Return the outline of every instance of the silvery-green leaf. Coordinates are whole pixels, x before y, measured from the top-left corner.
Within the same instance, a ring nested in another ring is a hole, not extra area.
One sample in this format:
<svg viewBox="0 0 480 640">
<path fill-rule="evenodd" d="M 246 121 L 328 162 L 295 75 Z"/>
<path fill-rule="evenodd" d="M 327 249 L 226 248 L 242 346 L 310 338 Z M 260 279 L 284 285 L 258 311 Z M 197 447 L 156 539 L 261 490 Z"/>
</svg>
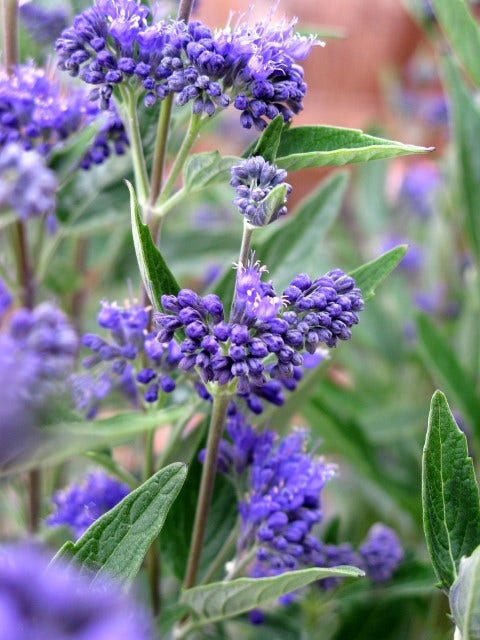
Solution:
<svg viewBox="0 0 480 640">
<path fill-rule="evenodd" d="M 458 576 L 450 589 L 449 598 L 451 611 L 456 625 L 460 634 L 461 640 L 480 640 L 480 546 L 475 549 L 471 556 L 461 558 Z"/>
</svg>

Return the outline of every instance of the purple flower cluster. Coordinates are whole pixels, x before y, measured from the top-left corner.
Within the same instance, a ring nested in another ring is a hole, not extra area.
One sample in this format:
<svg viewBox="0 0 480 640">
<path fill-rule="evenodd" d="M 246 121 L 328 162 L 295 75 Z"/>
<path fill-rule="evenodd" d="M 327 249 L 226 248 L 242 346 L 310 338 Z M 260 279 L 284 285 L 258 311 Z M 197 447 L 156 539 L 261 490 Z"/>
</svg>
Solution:
<svg viewBox="0 0 480 640">
<path fill-rule="evenodd" d="M 249 478 L 249 490 L 245 500 L 240 503 L 239 508 L 242 523 L 241 548 L 251 548 L 254 544 L 258 547 L 256 561 L 249 573 L 254 577 L 300 568 L 319 545 L 317 538 L 311 534 L 312 527 L 322 519 L 320 494 L 327 481 L 335 475 L 335 467 L 305 453 L 306 432 L 296 431 L 276 443 L 268 435 L 262 434 L 255 445 Z"/>
<path fill-rule="evenodd" d="M 376 523 L 369 531 L 365 540 L 359 547 L 359 552 L 364 564 L 367 575 L 373 582 L 378 583 L 384 582 L 390 580 L 393 574 L 400 564 L 403 559 L 404 553 L 399 539 L 395 532 L 390 528 L 381 523 Z"/>
<path fill-rule="evenodd" d="M 179 106 L 191 101 L 193 113 L 212 116 L 218 107 L 226 108 L 233 98 L 235 108 L 241 110 L 241 122 L 244 127 L 265 128 L 264 117 L 272 119 L 281 112 L 286 122 L 301 110 L 306 88 L 303 78 L 303 70 L 295 61 L 306 57 L 315 42 L 315 38 L 305 38 L 293 34 L 294 22 L 277 25 L 258 23 L 251 27 L 247 24 L 240 24 L 234 30 L 228 29 L 215 33 L 198 21 L 188 23 L 168 20 L 152 21 L 148 7 L 134 0 L 96 0 L 95 5 L 85 10 L 74 19 L 72 26 L 64 30 L 56 44 L 59 67 L 95 87 L 91 94 L 93 99 L 98 99 L 102 108 L 108 108 L 114 88 L 127 80 L 143 90 L 145 106 L 152 106 L 170 94 L 176 94 Z"/>
<path fill-rule="evenodd" d="M 43 303 L 32 310 L 22 308 L 15 311 L 4 320 L 0 337 L 0 426 L 2 445 L 0 456 L 0 463 L 5 463 L 24 453 L 37 437 L 36 428 L 41 426 L 46 415 L 55 403 L 68 389 L 68 380 L 73 370 L 78 341 L 75 333 L 64 314 L 50 303 Z"/>
<path fill-rule="evenodd" d="M 165 313 L 157 314 L 156 319 L 160 327 L 159 340 L 165 342 L 172 340 L 181 329 L 186 334 L 180 345 L 182 356 L 178 366 L 185 371 L 197 370 L 205 384 L 212 382 L 222 386 L 234 383 L 238 394 L 252 401 L 252 410 L 258 410 L 258 401 L 252 400 L 252 394 L 259 395 L 276 404 L 281 404 L 282 400 L 279 396 L 282 384 L 293 389 L 301 373 L 304 352 L 313 353 L 321 343 L 334 348 L 339 340 L 348 340 L 351 336 L 351 327 L 358 322 L 358 313 L 363 306 L 360 290 L 356 288 L 354 280 L 337 269 L 313 281 L 305 274 L 297 275 L 279 298 L 276 294 L 271 283 L 261 281 L 262 268 L 257 262 L 246 267 L 238 267 L 235 300 L 230 321 L 226 321 L 222 301 L 213 293 L 202 298 L 189 289 L 181 290 L 177 296 L 170 295 L 161 297 Z"/>
<path fill-rule="evenodd" d="M 19 145 L 15 143 L 10 143 L 0 152 L 0 210 L 12 210 L 20 220 L 24 221 L 34 217 L 45 215 L 47 224 L 50 231 L 54 231 L 56 227 L 55 208 L 57 182 L 55 174 L 46 166 L 44 158 L 35 151 L 26 151 Z"/>
<path fill-rule="evenodd" d="M 46 8 L 34 2 L 27 2 L 20 5 L 19 9 L 19 13 L 21 21 L 33 39 L 40 44 L 52 44 L 67 25 L 67 13 L 63 7 Z"/>
<path fill-rule="evenodd" d="M 26 150 L 35 149 L 42 155 L 47 155 L 67 140 L 71 136 L 96 120 L 100 114 L 98 106 L 89 100 L 84 90 L 72 87 L 65 87 L 53 76 L 30 63 L 16 67 L 13 73 L 9 75 L 5 70 L 0 70 L 0 149 L 12 142 L 16 142 Z M 104 160 L 112 150 L 122 154 L 128 142 L 123 124 L 113 109 L 108 115 L 108 119 L 95 139 L 91 148 L 87 150 L 85 157 L 90 159 L 88 163 L 85 159 L 82 164 L 84 168 Z"/>
<path fill-rule="evenodd" d="M 80 342 L 92 352 L 82 361 L 85 369 L 96 369 L 96 376 L 82 375 L 75 377 L 77 407 L 86 413 L 89 418 L 94 418 L 101 400 L 115 390 L 120 391 L 134 406 L 138 405 L 140 393 L 147 404 L 156 402 L 161 391 L 168 393 L 175 389 L 175 382 L 169 374 L 176 367 L 181 355 L 175 342 L 157 341 L 155 332 L 150 331 L 150 314 L 148 309 L 137 305 L 122 307 L 104 301 L 97 318 L 99 326 L 110 331 L 110 341 L 96 334 L 86 333 Z"/>
<path fill-rule="evenodd" d="M 112 583 L 106 580 L 97 586 L 91 586 L 91 577 L 82 573 L 72 565 L 66 566 L 58 561 L 49 565 L 51 559 L 45 551 L 32 545 L 23 544 L 0 547 L 0 616 L 2 637 L 11 640 L 110 640 L 117 637 L 126 640 L 147 640 L 153 638 L 152 624 L 145 612 Z"/>
<path fill-rule="evenodd" d="M 234 186 L 237 196 L 232 202 L 238 207 L 239 211 L 252 226 L 263 226 L 276 220 L 287 213 L 286 198 L 279 202 L 268 203 L 267 197 L 276 186 L 284 185 L 286 190 L 286 197 L 293 191 L 291 185 L 285 183 L 287 172 L 265 161 L 262 156 L 255 156 L 242 161 L 240 165 L 232 167 L 230 185 Z"/>
<path fill-rule="evenodd" d="M 401 200 L 407 205 L 412 212 L 421 218 L 425 218 L 431 215 L 434 205 L 436 194 L 442 182 L 441 176 L 437 166 L 434 163 L 422 161 L 411 165 L 406 172 L 403 181 L 401 188 L 400 195 Z"/>
<path fill-rule="evenodd" d="M 237 547 L 237 562 L 241 563 L 255 549 L 255 558 L 248 570 L 248 576 L 255 577 L 274 575 L 290 570 L 314 566 L 328 568 L 344 565 L 352 565 L 363 569 L 373 582 L 382 582 L 390 579 L 403 558 L 403 551 L 399 540 L 393 530 L 379 523 L 372 527 L 357 552 L 349 543 L 326 544 L 317 537 L 313 529 L 322 520 L 321 493 L 327 481 L 336 474 L 335 466 L 306 452 L 307 435 L 306 431 L 296 431 L 279 440 L 273 431 L 257 432 L 247 423 L 245 417 L 231 404 L 226 424 L 227 438 L 221 440 L 217 462 L 217 472 L 235 476 L 235 483 L 242 496 L 238 506 L 241 520 L 241 532 Z M 331 589 L 341 582 L 341 578 L 329 578 L 318 581 L 321 589 Z M 202 451 L 200 461 L 205 456 Z"/>
<path fill-rule="evenodd" d="M 115 479 L 108 476 L 102 472 L 90 472 L 80 484 L 72 484 L 68 487 L 55 493 L 51 500 L 55 509 L 46 521 L 49 526 L 68 526 L 73 532 L 75 538 L 79 538 L 95 520 L 118 504 L 129 492 L 129 487 Z"/>
</svg>

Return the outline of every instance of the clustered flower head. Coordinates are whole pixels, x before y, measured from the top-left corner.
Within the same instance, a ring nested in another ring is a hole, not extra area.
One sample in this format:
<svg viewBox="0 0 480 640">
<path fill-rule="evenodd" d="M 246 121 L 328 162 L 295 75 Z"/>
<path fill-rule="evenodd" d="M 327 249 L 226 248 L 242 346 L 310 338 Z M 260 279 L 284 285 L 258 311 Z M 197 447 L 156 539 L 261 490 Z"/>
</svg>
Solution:
<svg viewBox="0 0 480 640">
<path fill-rule="evenodd" d="M 51 558 L 46 551 L 30 544 L 19 544 L 0 547 L 0 616 L 2 637 L 12 640 L 54 640 L 110 640 L 117 637 L 126 640 L 148 640 L 153 638 L 152 624 L 145 612 L 114 584 L 106 580 L 92 587 L 90 575 L 82 573 L 72 565 L 66 566 L 60 561 L 50 564 Z"/>
<path fill-rule="evenodd" d="M 73 531 L 75 538 L 79 538 L 95 520 L 111 509 L 129 493 L 129 486 L 99 471 L 89 473 L 80 484 L 74 483 L 62 490 L 55 493 L 51 499 L 55 510 L 47 519 L 47 524 L 51 526 L 67 526 Z"/>
<path fill-rule="evenodd" d="M 295 61 L 305 58 L 316 41 L 315 37 L 305 38 L 293 33 L 294 22 L 271 25 L 271 18 L 253 25 L 240 22 L 236 27 L 214 32 L 199 21 L 192 21 L 188 25 L 181 21 L 163 20 L 155 21 L 146 6 L 135 0 L 96 0 L 94 5 L 76 16 L 71 27 L 64 30 L 56 44 L 59 67 L 93 85 L 92 98 L 98 99 L 102 108 L 108 108 L 114 87 L 133 79 L 143 93 L 145 106 L 152 106 L 172 93 L 176 95 L 177 104 L 182 105 L 191 102 L 193 113 L 212 116 L 218 108 L 225 108 L 233 101 L 235 107 L 241 111 L 241 124 L 247 128 L 254 126 L 261 130 L 266 124 L 265 118 L 272 119 L 281 113 L 286 121 L 303 108 L 302 99 L 306 91 L 302 68 Z"/>
<path fill-rule="evenodd" d="M 307 274 L 300 274 L 294 278 L 281 296 L 277 295 L 271 283 L 262 281 L 261 276 L 265 268 L 258 263 L 250 263 L 246 266 L 240 265 L 237 270 L 236 293 L 230 321 L 226 320 L 222 302 L 214 293 L 201 297 L 189 289 L 182 289 L 177 296 L 171 295 L 162 296 L 163 313 L 156 314 L 156 320 L 160 328 L 158 339 L 162 342 L 169 341 L 182 330 L 186 334 L 179 345 L 182 355 L 178 366 L 185 371 L 196 370 L 204 383 L 214 383 L 223 386 L 234 383 L 237 394 L 245 397 L 251 409 L 259 413 L 258 395 L 275 404 L 280 404 L 284 401 L 280 394 L 282 385 L 292 391 L 301 375 L 304 352 L 315 353 L 320 343 L 334 348 L 339 340 L 348 340 L 351 336 L 351 327 L 358 322 L 358 312 L 364 307 L 361 293 L 353 279 L 339 270 L 332 271 L 314 281 Z"/>
<path fill-rule="evenodd" d="M 44 158 L 35 151 L 26 151 L 18 143 L 10 143 L 0 151 L 0 210 L 12 210 L 20 220 L 25 221 L 31 218 L 45 215 L 47 224 L 50 231 L 54 231 L 56 227 L 55 207 L 57 184 L 56 174 L 46 166 Z"/>
<path fill-rule="evenodd" d="M 0 453 L 0 462 L 4 463 L 23 453 L 36 438 L 36 428 L 42 426 L 43 416 L 50 411 L 56 401 L 69 391 L 67 382 L 73 370 L 78 344 L 78 340 L 74 330 L 64 314 L 51 303 L 46 302 L 39 305 L 32 310 L 24 308 L 17 309 L 3 319 L 0 335 L 0 429 L 2 436 L 2 449 Z"/>
<path fill-rule="evenodd" d="M 307 451 L 308 431 L 298 430 L 281 439 L 271 430 L 257 432 L 247 422 L 243 414 L 231 403 L 226 423 L 227 437 L 221 440 L 217 461 L 217 472 L 233 476 L 240 494 L 238 507 L 241 521 L 241 528 L 234 567 L 255 551 L 255 557 L 247 568 L 250 577 L 263 577 L 301 568 L 314 567 L 332 568 L 341 565 L 350 565 L 362 568 L 373 582 L 383 582 L 389 580 L 403 559 L 403 551 L 398 537 L 392 529 L 380 523 L 373 525 L 357 551 L 349 543 L 333 544 L 324 543 L 315 532 L 315 526 L 322 521 L 321 494 L 327 482 L 336 475 L 336 467 Z M 331 589 L 341 582 L 341 578 L 327 578 L 319 581 L 318 586 L 324 589 Z M 205 452 L 201 452 L 199 459 L 203 462 Z"/>
<path fill-rule="evenodd" d="M 259 435 L 255 444 L 249 474 L 248 492 L 239 507 L 242 524 L 240 547 L 246 549 L 257 546 L 256 560 L 248 572 L 253 577 L 261 577 L 299 568 L 305 564 L 314 549 L 319 546 L 318 539 L 312 535 L 312 527 L 322 519 L 320 495 L 327 481 L 335 475 L 335 467 L 307 454 L 305 449 L 307 434 L 303 431 L 296 431 L 275 443 L 273 433 Z"/>
<path fill-rule="evenodd" d="M 19 65 L 10 73 L 3 69 L 0 70 L 0 150 L 10 143 L 15 142 L 27 150 L 34 149 L 42 155 L 46 156 L 65 142 L 68 138 L 96 120 L 101 115 L 98 106 L 92 102 L 82 88 L 62 85 L 56 77 L 31 63 Z M 123 125 L 115 111 L 111 110 L 101 130 L 85 154 L 90 160 L 89 164 L 84 160 L 82 166 L 87 169 L 92 162 L 97 164 L 105 159 L 113 150 L 117 153 L 123 153 L 128 142 Z M 98 153 L 102 146 L 102 155 Z"/>
<path fill-rule="evenodd" d="M 263 156 L 255 156 L 242 161 L 239 165 L 232 167 L 230 185 L 234 186 L 237 196 L 232 202 L 238 207 L 239 211 L 252 226 L 263 226 L 276 220 L 287 213 L 286 198 L 292 191 L 292 186 L 285 182 L 287 172 L 264 160 Z M 267 197 L 276 186 L 283 185 L 285 189 L 285 196 L 277 201 L 269 203 Z"/>
<path fill-rule="evenodd" d="M 101 400 L 115 390 L 119 391 L 136 407 L 141 395 L 146 403 L 157 402 L 160 392 L 171 393 L 175 388 L 175 382 L 169 374 L 175 369 L 181 354 L 175 342 L 157 341 L 155 332 L 150 331 L 150 313 L 148 308 L 134 304 L 123 307 L 104 301 L 97 318 L 99 326 L 110 331 L 109 339 L 90 333 L 84 335 L 80 343 L 92 352 L 83 359 L 84 369 L 95 370 L 95 375 L 78 375 L 74 380 L 78 408 L 87 413 L 88 418 L 94 418 Z"/>
</svg>

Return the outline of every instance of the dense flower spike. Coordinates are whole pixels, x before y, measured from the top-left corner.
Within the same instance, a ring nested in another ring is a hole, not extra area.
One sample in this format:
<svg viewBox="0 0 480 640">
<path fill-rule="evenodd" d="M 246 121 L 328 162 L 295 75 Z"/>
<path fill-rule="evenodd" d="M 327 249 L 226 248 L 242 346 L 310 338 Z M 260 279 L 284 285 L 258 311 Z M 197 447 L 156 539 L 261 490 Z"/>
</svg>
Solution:
<svg viewBox="0 0 480 640">
<path fill-rule="evenodd" d="M 238 474 L 248 466 L 248 491 L 244 499 L 239 505 L 242 527 L 239 543 L 239 554 L 256 546 L 257 550 L 256 560 L 249 571 L 249 575 L 260 577 L 298 568 L 308 562 L 313 550 L 319 549 L 319 542 L 311 533 L 312 527 L 322 519 L 320 495 L 327 481 L 335 475 L 335 467 L 305 452 L 307 434 L 303 431 L 296 431 L 275 443 L 275 433 L 267 431 L 257 435 L 237 416 L 229 422 L 227 429 L 233 443 L 228 451 L 224 446 L 219 459 L 224 463 L 230 457 L 230 464 Z"/>
<path fill-rule="evenodd" d="M 73 370 L 78 341 L 75 333 L 64 314 L 50 303 L 43 303 L 32 310 L 19 309 L 12 313 L 7 319 L 0 334 L 0 427 L 2 446 L 0 453 L 0 463 L 6 462 L 25 452 L 37 436 L 35 429 L 42 425 L 42 418 L 68 389 L 68 380 Z"/>
<path fill-rule="evenodd" d="M 380 523 L 376 523 L 369 531 L 365 540 L 359 548 L 359 552 L 363 560 L 367 576 L 374 582 L 379 583 L 384 582 L 389 580 L 403 559 L 404 553 L 399 539 L 395 532 L 390 528 Z"/>
<path fill-rule="evenodd" d="M 52 557 L 44 551 L 29 544 L 0 547 L 0 616 L 2 637 L 12 640 L 45 640 L 49 638 L 57 640 L 109 640 L 116 637 L 125 640 L 148 640 L 153 638 L 152 625 L 146 613 L 142 610 L 116 586 L 105 579 L 93 587 L 91 576 L 81 573 L 72 565 L 66 566 L 59 561 L 49 565 Z"/>
<path fill-rule="evenodd" d="M 89 100 L 84 90 L 70 86 L 63 86 L 58 79 L 32 64 L 26 64 L 16 67 L 12 76 L 0 69 L 0 150 L 11 142 L 16 142 L 26 150 L 35 149 L 42 155 L 46 155 L 63 144 L 69 137 L 96 121 L 101 114 L 96 104 Z M 123 153 L 125 146 L 128 142 L 123 125 L 116 112 L 112 110 L 92 146 L 86 153 L 91 156 L 89 166 L 93 162 L 97 164 L 112 152 Z M 102 155 L 97 151 L 102 146 Z"/>
<path fill-rule="evenodd" d="M 56 225 L 56 219 L 54 214 L 55 206 L 55 196 L 57 188 L 57 181 L 54 172 L 47 168 L 43 157 L 34 151 L 26 151 L 19 145 L 15 143 L 10 143 L 0 152 L 0 210 L 12 210 L 19 219 L 24 221 L 30 218 L 46 215 L 48 229 L 54 232 Z"/>
<path fill-rule="evenodd" d="M 176 366 L 182 355 L 174 342 L 156 340 L 155 333 L 150 331 L 150 314 L 148 309 L 137 305 L 123 307 L 103 301 L 98 317 L 99 326 L 110 331 L 110 341 L 96 334 L 85 334 L 82 338 L 82 344 L 93 352 L 83 360 L 83 366 L 87 369 L 95 369 L 95 376 L 89 375 L 77 376 L 74 381 L 78 409 L 86 412 L 88 418 L 94 418 L 101 400 L 115 390 L 120 391 L 133 405 L 137 407 L 141 393 L 145 402 L 150 403 L 156 402 L 160 392 L 172 392 L 175 388 L 175 383 L 169 374 Z"/>
<path fill-rule="evenodd" d="M 11 305 L 13 301 L 13 297 L 2 279 L 0 277 L 0 323 L 2 320 L 3 316 L 7 310 Z"/>
<path fill-rule="evenodd" d="M 62 490 L 56 492 L 52 498 L 52 502 L 55 510 L 48 518 L 46 522 L 51 526 L 67 525 L 78 539 L 92 523 L 122 500 L 129 492 L 129 487 L 115 479 L 108 476 L 102 472 L 90 472 L 80 484 L 73 484 Z"/>
<path fill-rule="evenodd" d="M 351 327 L 359 321 L 357 313 L 364 306 L 360 291 L 352 279 L 340 270 L 335 270 L 313 281 L 305 274 L 298 275 L 288 286 L 281 299 L 277 296 L 270 282 L 262 282 L 261 275 L 266 269 L 252 260 L 247 266 L 238 266 L 236 292 L 230 322 L 226 321 L 222 303 L 216 295 L 210 294 L 202 298 L 189 289 L 181 290 L 177 296 L 162 296 L 162 304 L 166 313 L 157 314 L 156 319 L 160 327 L 159 340 L 163 342 L 172 340 L 178 330 L 183 329 L 186 336 L 181 342 L 180 349 L 183 355 L 178 366 L 185 371 L 197 370 L 204 383 L 214 382 L 222 386 L 235 382 L 237 393 L 245 397 L 253 412 L 261 411 L 260 396 L 275 404 L 283 404 L 282 385 L 291 391 L 302 376 L 303 352 L 315 353 L 320 342 L 334 348 L 339 340 L 348 340 L 351 336 Z"/>
<path fill-rule="evenodd" d="M 191 102 L 193 113 L 212 116 L 218 108 L 226 108 L 233 99 L 236 108 L 241 110 L 241 122 L 244 127 L 264 128 L 266 121 L 281 113 L 286 121 L 302 109 L 302 100 L 306 90 L 302 69 L 295 61 L 306 57 L 317 40 L 294 35 L 293 30 L 295 22 L 271 25 L 271 15 L 267 21 L 250 26 L 245 23 L 214 33 L 198 20 L 188 23 L 168 20 L 154 20 L 145 6 L 134 0 L 96 0 L 96 4 L 76 17 L 72 26 L 64 30 L 55 44 L 60 68 L 94 86 L 91 96 L 99 100 L 102 108 L 108 108 L 114 87 L 128 80 L 144 92 L 144 104 L 149 107 L 173 93 L 177 95 L 177 104 L 182 105 Z"/>
<path fill-rule="evenodd" d="M 232 202 L 238 207 L 239 211 L 252 226 L 263 226 L 276 220 L 287 213 L 286 202 L 286 197 L 280 202 L 268 203 L 266 199 L 269 193 L 278 185 L 284 185 L 287 197 L 292 191 L 291 185 L 285 183 L 287 172 L 265 161 L 262 156 L 255 156 L 242 161 L 240 165 L 232 167 L 230 185 L 234 187 L 238 196 Z"/>
</svg>

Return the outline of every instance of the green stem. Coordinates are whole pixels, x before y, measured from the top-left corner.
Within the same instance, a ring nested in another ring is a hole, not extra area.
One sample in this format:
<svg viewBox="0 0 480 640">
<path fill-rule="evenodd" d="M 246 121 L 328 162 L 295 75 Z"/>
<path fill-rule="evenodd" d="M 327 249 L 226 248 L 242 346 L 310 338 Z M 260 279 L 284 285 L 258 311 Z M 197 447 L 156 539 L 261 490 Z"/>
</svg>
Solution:
<svg viewBox="0 0 480 640">
<path fill-rule="evenodd" d="M 160 205 L 168 199 L 175 185 L 175 183 L 184 165 L 186 159 L 197 137 L 199 131 L 203 123 L 201 116 L 202 115 L 192 114 L 186 135 L 174 162 L 161 193 L 155 202 L 155 206 Z"/>
<path fill-rule="evenodd" d="M 196 584 L 205 534 L 208 514 L 212 498 L 217 467 L 217 459 L 220 442 L 223 432 L 227 409 L 231 396 L 217 392 L 214 396 L 209 430 L 198 498 L 186 572 L 183 585 L 184 590 L 190 588 Z"/>
<path fill-rule="evenodd" d="M 241 246 L 239 254 L 238 264 L 238 268 L 245 267 L 248 262 L 254 229 L 244 218 L 242 238 Z M 237 286 L 235 280 L 235 285 L 234 294 L 232 300 L 230 315 L 232 318 L 234 310 L 236 301 L 237 293 Z"/>
<path fill-rule="evenodd" d="M 22 305 L 30 309 L 34 307 L 35 301 L 35 280 L 30 261 L 28 242 L 25 227 L 23 222 L 19 220 L 15 223 L 16 238 L 15 255 L 17 267 L 17 275 L 18 281 L 22 288 Z"/>
<path fill-rule="evenodd" d="M 202 585 L 207 584 L 212 581 L 218 571 L 224 566 L 230 555 L 235 547 L 235 544 L 238 537 L 238 526 L 235 526 L 232 530 L 219 551 L 202 580 L 200 584 Z"/>
<path fill-rule="evenodd" d="M 18 63 L 19 57 L 18 34 L 18 4 L 17 0 L 3 0 L 2 6 L 3 24 L 3 37 L 4 45 L 3 50 L 4 66 L 10 74 L 13 70 L 13 67 Z"/>
<path fill-rule="evenodd" d="M 130 143 L 137 196 L 142 209 L 145 207 L 149 188 L 147 171 L 140 131 L 137 112 L 137 101 L 134 92 L 120 87 Z"/>
<path fill-rule="evenodd" d="M 167 151 L 168 134 L 173 102 L 173 94 L 169 94 L 162 103 L 158 124 L 152 164 L 152 168 L 150 184 L 148 220 L 149 224 L 152 213 L 151 209 L 156 201 L 162 189 L 163 176 Z"/>
</svg>

